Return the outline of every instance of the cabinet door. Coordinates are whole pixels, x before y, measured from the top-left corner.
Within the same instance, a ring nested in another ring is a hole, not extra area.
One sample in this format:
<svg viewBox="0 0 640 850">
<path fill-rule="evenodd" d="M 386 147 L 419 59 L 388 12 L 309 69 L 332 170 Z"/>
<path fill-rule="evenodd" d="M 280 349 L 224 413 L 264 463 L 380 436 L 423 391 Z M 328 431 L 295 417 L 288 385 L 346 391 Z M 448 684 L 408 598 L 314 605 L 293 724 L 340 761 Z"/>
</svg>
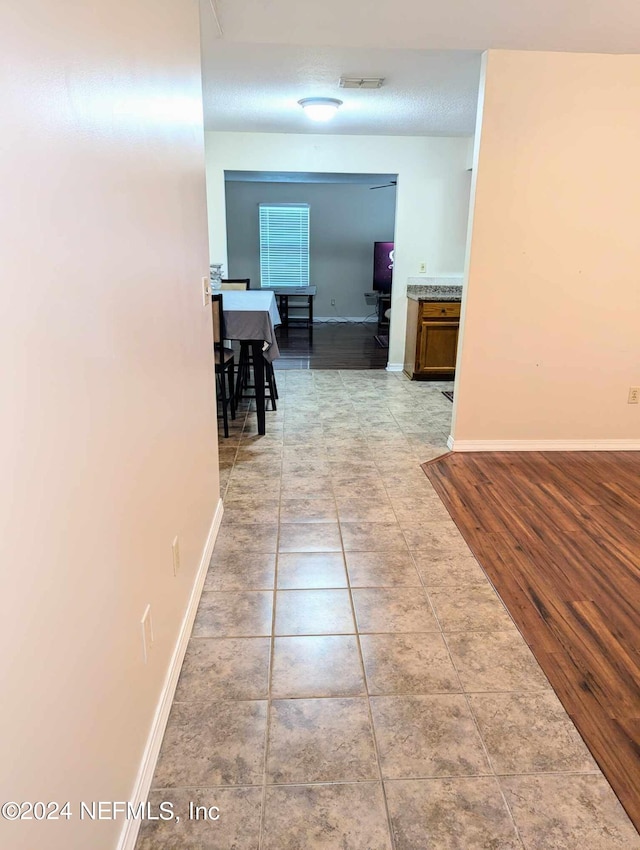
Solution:
<svg viewBox="0 0 640 850">
<path fill-rule="evenodd" d="M 432 373 L 451 372 L 455 370 L 459 327 L 458 322 L 432 321 L 426 319 L 421 322 L 417 351 L 418 371 L 424 374 Z"/>
</svg>

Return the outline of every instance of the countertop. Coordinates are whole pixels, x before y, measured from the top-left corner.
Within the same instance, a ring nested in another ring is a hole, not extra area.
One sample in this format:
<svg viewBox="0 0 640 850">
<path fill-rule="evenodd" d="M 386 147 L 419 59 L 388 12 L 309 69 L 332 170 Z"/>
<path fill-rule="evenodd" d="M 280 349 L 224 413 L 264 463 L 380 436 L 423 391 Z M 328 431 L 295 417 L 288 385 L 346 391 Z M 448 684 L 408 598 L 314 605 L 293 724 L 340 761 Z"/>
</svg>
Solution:
<svg viewBox="0 0 640 850">
<path fill-rule="evenodd" d="M 407 284 L 407 297 L 416 301 L 452 302 L 461 301 L 462 289 L 462 285 L 450 284 L 426 284 L 422 285 L 416 284 Z"/>
</svg>

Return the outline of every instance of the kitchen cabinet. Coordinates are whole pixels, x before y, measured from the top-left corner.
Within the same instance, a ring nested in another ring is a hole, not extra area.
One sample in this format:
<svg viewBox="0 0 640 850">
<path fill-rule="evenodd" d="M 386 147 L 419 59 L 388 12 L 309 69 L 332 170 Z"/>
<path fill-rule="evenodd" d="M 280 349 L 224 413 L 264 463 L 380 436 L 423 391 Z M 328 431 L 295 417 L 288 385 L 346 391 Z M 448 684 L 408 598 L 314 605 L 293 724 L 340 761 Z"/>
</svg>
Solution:
<svg viewBox="0 0 640 850">
<path fill-rule="evenodd" d="M 412 379 L 453 378 L 455 371 L 460 317 L 460 302 L 451 302 L 416 300 L 408 298 L 404 372 Z"/>
</svg>

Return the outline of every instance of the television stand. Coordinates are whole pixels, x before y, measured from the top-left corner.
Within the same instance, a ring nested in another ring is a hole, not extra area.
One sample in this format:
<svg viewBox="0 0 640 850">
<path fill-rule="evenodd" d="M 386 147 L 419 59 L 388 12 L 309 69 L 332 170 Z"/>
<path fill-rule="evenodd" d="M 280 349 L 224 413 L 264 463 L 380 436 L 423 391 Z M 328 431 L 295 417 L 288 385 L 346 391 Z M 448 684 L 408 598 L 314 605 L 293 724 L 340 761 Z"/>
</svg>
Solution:
<svg viewBox="0 0 640 850">
<path fill-rule="evenodd" d="M 385 317 L 385 312 L 391 307 L 391 293 L 386 293 L 375 290 L 373 291 L 364 293 L 366 297 L 376 297 L 377 321 L 378 330 L 389 328 L 389 319 Z"/>
<path fill-rule="evenodd" d="M 385 315 L 386 311 L 391 307 L 391 293 L 380 293 L 378 297 L 378 329 L 384 328 L 388 328 L 390 323 L 388 318 Z"/>
</svg>

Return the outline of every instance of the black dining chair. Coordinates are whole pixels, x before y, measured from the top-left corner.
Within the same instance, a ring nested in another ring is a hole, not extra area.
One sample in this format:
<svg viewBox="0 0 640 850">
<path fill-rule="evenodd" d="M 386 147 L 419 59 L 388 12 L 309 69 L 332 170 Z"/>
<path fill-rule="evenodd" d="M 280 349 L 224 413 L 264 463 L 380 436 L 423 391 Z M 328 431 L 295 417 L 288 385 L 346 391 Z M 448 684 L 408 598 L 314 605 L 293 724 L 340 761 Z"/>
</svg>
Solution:
<svg viewBox="0 0 640 850">
<path fill-rule="evenodd" d="M 240 401 L 242 396 L 237 391 L 242 388 L 243 384 L 246 386 L 249 367 L 251 360 L 251 354 L 249 346 L 246 342 L 240 342 L 240 354 L 237 367 L 236 384 L 236 404 Z M 220 280 L 220 291 L 245 291 L 250 289 L 250 278 L 224 279 Z"/>
<path fill-rule="evenodd" d="M 221 279 L 220 288 L 223 292 L 225 290 L 229 291 L 232 290 L 241 291 L 250 289 L 250 277 L 245 279 Z"/>
<path fill-rule="evenodd" d="M 234 381 L 234 372 L 235 360 L 233 350 L 224 346 L 225 332 L 222 293 L 212 294 L 212 312 L 215 372 L 216 377 L 217 393 L 222 409 L 224 436 L 228 439 L 229 433 L 227 407 L 231 408 L 231 418 L 235 421 L 236 407 Z M 227 378 L 229 384 L 228 393 L 226 385 Z"/>
</svg>

